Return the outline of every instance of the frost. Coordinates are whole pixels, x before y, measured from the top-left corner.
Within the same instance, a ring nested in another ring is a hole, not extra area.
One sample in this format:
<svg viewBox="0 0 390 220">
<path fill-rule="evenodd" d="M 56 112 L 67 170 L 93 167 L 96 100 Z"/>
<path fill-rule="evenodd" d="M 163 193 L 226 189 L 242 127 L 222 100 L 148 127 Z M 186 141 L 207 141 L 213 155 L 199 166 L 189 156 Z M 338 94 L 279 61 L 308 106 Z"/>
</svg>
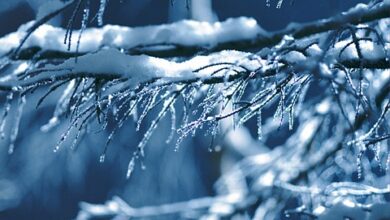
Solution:
<svg viewBox="0 0 390 220">
<path fill-rule="evenodd" d="M 135 157 L 133 156 L 130 161 L 128 165 L 126 176 L 127 180 L 128 179 L 130 178 L 132 173 L 133 173 L 135 165 Z"/>
</svg>

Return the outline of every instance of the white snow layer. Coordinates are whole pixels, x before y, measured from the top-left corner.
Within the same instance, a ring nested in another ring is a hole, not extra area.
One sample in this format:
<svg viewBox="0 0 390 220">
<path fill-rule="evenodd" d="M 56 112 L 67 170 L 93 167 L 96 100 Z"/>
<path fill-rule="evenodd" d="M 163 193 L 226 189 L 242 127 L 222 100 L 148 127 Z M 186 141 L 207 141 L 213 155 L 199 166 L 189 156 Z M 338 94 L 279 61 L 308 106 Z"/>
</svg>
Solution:
<svg viewBox="0 0 390 220">
<path fill-rule="evenodd" d="M 371 41 L 360 41 L 359 43 L 359 47 L 363 56 L 364 59 L 373 60 L 382 58 L 386 57 L 385 51 L 389 45 L 383 46 L 378 44 Z M 330 54 L 332 54 L 332 52 L 335 57 L 341 56 L 339 57 L 343 60 L 352 59 L 359 59 L 358 52 L 356 49 L 356 45 L 350 42 L 353 40 L 345 40 L 339 42 L 335 44 L 335 48 L 331 49 Z M 339 53 L 342 52 L 341 54 Z"/>
<path fill-rule="evenodd" d="M 33 77 L 32 81 L 41 78 L 48 78 L 57 77 L 63 75 L 70 75 L 83 73 L 105 75 L 109 75 L 113 74 L 119 77 L 128 79 L 132 86 L 153 78 L 169 78 L 172 80 L 177 80 L 195 77 L 209 77 L 211 73 L 224 65 L 219 65 L 195 72 L 194 70 L 211 64 L 220 63 L 232 63 L 243 66 L 247 69 L 252 71 L 266 64 L 266 61 L 259 58 L 254 59 L 252 54 L 242 52 L 229 50 L 223 51 L 206 56 L 197 56 L 184 62 L 176 62 L 144 55 L 137 55 L 135 56 L 127 55 L 114 48 L 100 50 L 95 53 L 88 54 L 78 57 L 76 62 L 75 58 L 69 59 L 58 65 L 49 64 L 43 68 L 44 72 L 37 77 Z M 234 74 L 235 72 L 224 71 L 219 74 Z"/>
<path fill-rule="evenodd" d="M 169 24 L 138 27 L 133 28 L 115 25 L 106 25 L 101 28 L 88 28 L 83 32 L 79 52 L 95 51 L 104 46 L 128 49 L 138 46 L 161 44 L 177 44 L 189 46 L 196 46 L 211 47 L 219 43 L 233 41 L 248 39 L 252 39 L 260 35 L 266 35 L 266 33 L 257 23 L 255 19 L 244 17 L 230 18 L 225 21 L 212 23 L 189 20 L 184 20 Z M 67 51 L 67 45 L 63 44 L 66 30 L 46 24 L 41 26 L 28 38 L 23 47 L 32 47 L 36 46 L 48 50 Z M 12 49 L 18 47 L 21 40 L 25 35 L 27 28 L 34 24 L 34 20 L 20 27 L 18 31 L 10 34 L 0 39 L 0 55 L 8 52 Z M 79 33 L 79 30 L 75 30 L 72 35 L 71 43 L 72 41 L 71 51 L 76 51 L 76 44 Z"/>
</svg>

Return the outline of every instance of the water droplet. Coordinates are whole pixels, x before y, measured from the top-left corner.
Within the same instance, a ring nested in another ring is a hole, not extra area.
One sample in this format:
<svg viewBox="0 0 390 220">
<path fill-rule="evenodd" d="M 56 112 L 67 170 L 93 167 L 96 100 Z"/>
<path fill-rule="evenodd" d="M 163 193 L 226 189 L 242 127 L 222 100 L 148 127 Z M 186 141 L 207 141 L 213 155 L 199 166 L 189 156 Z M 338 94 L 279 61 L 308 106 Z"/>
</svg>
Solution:
<svg viewBox="0 0 390 220">
<path fill-rule="evenodd" d="M 222 148 L 220 145 L 216 145 L 214 149 L 216 153 L 217 152 L 219 152 L 223 149 Z"/>
<path fill-rule="evenodd" d="M 56 145 L 56 146 L 53 150 L 54 153 L 57 153 L 59 151 L 60 147 L 60 145 Z"/>
<path fill-rule="evenodd" d="M 14 144 L 10 144 L 8 151 L 8 154 L 13 154 L 14 150 Z"/>
<path fill-rule="evenodd" d="M 102 154 L 99 159 L 100 164 L 101 163 L 104 163 L 106 155 L 104 154 Z"/>
</svg>

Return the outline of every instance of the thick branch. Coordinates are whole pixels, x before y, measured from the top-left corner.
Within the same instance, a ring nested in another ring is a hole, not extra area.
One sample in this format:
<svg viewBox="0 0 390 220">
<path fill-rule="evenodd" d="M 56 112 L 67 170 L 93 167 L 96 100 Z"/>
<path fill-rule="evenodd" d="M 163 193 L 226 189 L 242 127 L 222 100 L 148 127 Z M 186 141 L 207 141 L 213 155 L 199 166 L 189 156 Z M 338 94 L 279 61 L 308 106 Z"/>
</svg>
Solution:
<svg viewBox="0 0 390 220">
<path fill-rule="evenodd" d="M 119 74 L 113 73 L 98 73 L 76 72 L 69 72 L 68 74 L 62 75 L 46 77 L 36 79 L 32 78 L 28 80 L 16 81 L 5 83 L 0 83 L 0 91 L 11 91 L 16 89 L 17 87 L 23 89 L 33 85 L 38 82 L 40 83 L 49 84 L 56 81 L 60 80 L 64 80 L 80 78 L 91 78 L 109 80 L 119 79 L 128 80 L 128 79 Z M 162 84 L 189 84 L 194 83 L 200 81 L 204 84 L 218 84 L 223 83 L 229 81 L 233 81 L 237 79 L 242 78 L 248 77 L 250 73 L 249 71 L 242 71 L 237 74 L 230 75 L 227 77 L 223 75 L 214 76 L 206 77 L 178 78 L 157 78 L 166 82 Z M 390 69 L 390 63 L 386 59 L 370 60 L 365 60 L 361 61 L 359 60 L 353 59 L 351 60 L 345 60 L 340 62 L 347 68 L 355 68 L 378 69 Z M 281 69 L 281 67 L 275 66 L 274 68 L 270 68 L 265 71 L 259 69 L 254 76 L 254 78 L 267 77 L 272 76 L 278 73 Z M 153 78 L 152 81 L 156 81 L 156 78 Z"/>
<path fill-rule="evenodd" d="M 371 22 L 390 17 L 390 4 L 386 2 L 372 8 L 367 7 L 361 8 L 355 8 L 332 18 L 319 20 L 307 23 L 289 25 L 286 29 L 269 34 L 266 36 L 259 36 L 253 39 L 241 39 L 220 43 L 211 48 L 207 48 L 201 45 L 198 46 L 190 45 L 171 44 L 167 45 L 163 43 L 156 45 L 140 45 L 127 49 L 127 53 L 132 55 L 145 54 L 158 57 L 194 56 L 193 55 L 201 53 L 207 53 L 230 49 L 246 51 L 255 51 L 265 47 L 271 47 L 279 43 L 285 35 L 294 37 L 296 39 L 300 39 L 321 33 L 333 30 L 337 30 L 351 24 L 354 25 Z M 67 58 L 82 55 L 82 53 L 78 54 L 70 52 L 47 50 L 37 47 L 31 47 L 20 51 L 18 59 L 30 59 L 39 53 L 39 59 Z M 164 46 L 157 49 L 152 49 L 156 46 Z"/>
</svg>

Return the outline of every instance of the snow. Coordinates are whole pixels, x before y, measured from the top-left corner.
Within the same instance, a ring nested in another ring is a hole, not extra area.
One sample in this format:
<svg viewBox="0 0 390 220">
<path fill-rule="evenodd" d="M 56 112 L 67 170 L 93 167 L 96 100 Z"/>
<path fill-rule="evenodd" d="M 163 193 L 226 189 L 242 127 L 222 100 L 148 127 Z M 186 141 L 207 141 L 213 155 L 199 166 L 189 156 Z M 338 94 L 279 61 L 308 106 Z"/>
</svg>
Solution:
<svg viewBox="0 0 390 220">
<path fill-rule="evenodd" d="M 163 67 L 168 67 L 170 63 L 169 61 L 162 59 L 150 57 L 145 55 L 135 56 L 128 56 L 122 53 L 115 49 L 109 49 L 107 50 L 103 50 L 93 54 L 90 54 L 79 57 L 76 64 L 74 59 L 70 59 L 64 62 L 60 67 L 73 67 L 74 72 L 103 73 L 116 73 L 122 75 L 128 75 L 135 76 L 140 75 L 154 77 L 167 75 L 166 71 L 169 70 L 176 72 L 173 67 L 165 68 Z"/>
<path fill-rule="evenodd" d="M 346 12 L 342 13 L 345 14 L 349 14 L 353 13 L 354 14 L 356 13 L 360 13 L 365 11 L 369 9 L 368 5 L 363 3 L 361 3 L 357 4 L 357 5 Z"/>
<path fill-rule="evenodd" d="M 265 60 L 254 59 L 247 53 L 229 50 L 223 51 L 206 56 L 198 56 L 184 62 L 176 62 L 145 55 L 127 55 L 115 49 L 111 48 L 101 50 L 95 53 L 88 54 L 78 57 L 77 60 L 74 58 L 69 59 L 58 65 L 49 64 L 42 68 L 43 72 L 29 80 L 35 81 L 40 79 L 58 77 L 64 75 L 74 75 L 82 73 L 86 74 L 107 75 L 129 79 L 129 86 L 134 86 L 142 82 L 155 78 L 169 78 L 169 80 L 178 80 L 196 77 L 209 77 L 216 69 L 221 68 L 221 65 L 204 69 L 199 71 L 193 71 L 207 65 L 224 62 L 233 63 L 244 67 L 252 71 L 265 64 Z M 236 73 L 227 71 L 220 71 L 220 74 Z"/>
<path fill-rule="evenodd" d="M 58 65 L 48 65 L 43 68 L 46 70 L 51 70 L 54 72 L 40 74 L 39 78 L 45 78 L 55 73 L 57 76 L 71 74 L 87 73 L 92 74 L 105 74 L 109 75 L 114 74 L 120 77 L 130 79 L 132 84 L 134 85 L 140 82 L 148 80 L 155 77 L 162 77 L 170 74 L 173 76 L 182 72 L 178 65 L 174 65 L 169 61 L 144 55 L 134 56 L 128 56 L 115 49 L 108 49 L 78 57 L 76 62 L 75 58 L 69 59 Z M 36 76 L 34 80 L 38 80 Z"/>
<path fill-rule="evenodd" d="M 331 102 L 329 99 L 326 99 L 320 103 L 315 106 L 317 107 L 315 107 L 317 112 L 321 114 L 325 114 L 324 115 L 329 112 L 332 103 Z"/>
<path fill-rule="evenodd" d="M 299 138 L 299 143 L 303 143 L 303 145 L 309 141 L 313 136 L 318 128 L 318 127 L 320 124 L 320 120 L 317 118 L 312 118 L 314 119 L 310 120 L 307 122 L 302 126 L 302 130 L 300 130 L 298 140 Z"/>
<path fill-rule="evenodd" d="M 352 40 L 345 40 L 336 43 L 334 48 L 331 50 L 330 54 L 333 54 L 336 58 L 339 54 L 342 60 L 353 59 L 358 59 L 358 53 L 356 49 L 356 47 L 354 43 L 350 44 Z M 371 60 L 378 59 L 385 57 L 385 52 L 383 46 L 373 42 L 369 41 L 359 41 L 359 46 L 363 55 L 364 58 L 367 59 Z M 346 46 L 348 46 L 344 50 L 342 49 Z M 341 54 L 341 56 L 340 54 L 341 50 L 343 50 Z"/>
<path fill-rule="evenodd" d="M 292 51 L 288 52 L 286 55 L 285 54 L 282 58 L 288 62 L 291 63 L 298 63 L 306 61 L 306 57 L 301 53 L 296 51 Z"/>
<path fill-rule="evenodd" d="M 128 49 L 140 46 L 161 44 L 172 45 L 178 45 L 208 47 L 212 47 L 220 43 L 241 40 L 252 39 L 261 35 L 266 35 L 266 33 L 257 23 L 255 19 L 244 17 L 230 18 L 225 21 L 212 23 L 189 20 L 184 20 L 169 24 L 147 26 L 134 28 L 115 25 L 106 25 L 100 28 L 89 28 L 83 31 L 79 52 L 95 51 L 104 46 Z M 66 30 L 46 24 L 39 27 L 28 39 L 22 47 L 39 47 L 48 50 L 67 51 L 67 45 L 63 44 Z M 0 55 L 4 54 L 17 47 L 25 34 L 27 28 L 35 22 L 29 22 L 21 27 L 18 31 L 10 34 L 0 39 L 0 45 L 4 45 L 0 50 Z M 59 5 L 53 3 L 51 4 L 47 3 L 42 10 L 46 11 Z M 71 42 L 76 42 L 79 34 L 79 30 L 74 30 L 72 37 Z M 75 52 L 77 44 L 73 43 L 71 47 L 70 51 Z"/>
</svg>

